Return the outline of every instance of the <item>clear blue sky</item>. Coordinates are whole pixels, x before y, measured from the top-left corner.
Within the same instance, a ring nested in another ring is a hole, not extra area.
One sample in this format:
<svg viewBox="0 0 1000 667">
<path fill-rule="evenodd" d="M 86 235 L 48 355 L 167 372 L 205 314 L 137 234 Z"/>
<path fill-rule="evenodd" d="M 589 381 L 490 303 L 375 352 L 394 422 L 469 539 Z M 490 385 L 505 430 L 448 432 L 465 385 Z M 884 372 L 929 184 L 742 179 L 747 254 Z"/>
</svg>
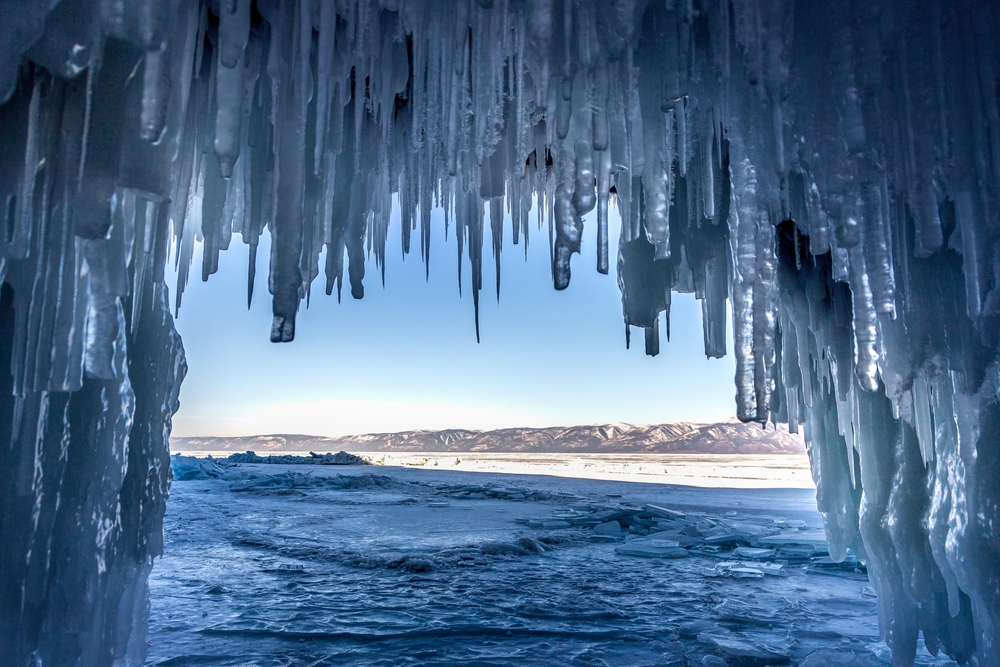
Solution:
<svg viewBox="0 0 1000 667">
<path fill-rule="evenodd" d="M 315 281 L 311 306 L 300 311 L 293 344 L 270 344 L 271 302 L 267 289 L 268 235 L 262 238 L 253 308 L 246 310 L 247 250 L 237 235 L 220 260 L 220 271 L 205 283 L 200 282 L 201 248 L 199 244 L 177 326 L 182 335 L 190 369 L 182 389 L 173 431 L 176 436 L 290 433 L 333 435 L 429 428 L 490 428 L 615 422 L 722 421 L 734 415 L 734 359 L 706 360 L 703 353 L 700 306 L 691 295 L 674 295 L 671 343 L 661 338 L 661 354 L 655 358 L 644 356 L 642 330 L 633 330 L 633 348 L 627 351 L 613 257 L 621 223 L 611 214 L 612 268 L 609 276 L 595 270 L 596 221 L 591 214 L 585 222 L 582 255 L 574 256 L 570 289 L 558 293 L 551 287 L 546 230 L 536 231 L 533 218 L 527 262 L 522 245 L 512 246 L 509 222 L 505 226 L 500 300 L 497 304 L 488 229 L 481 306 L 481 344 L 476 344 L 467 255 L 463 267 L 463 294 L 459 298 L 454 235 L 445 240 L 443 213 L 435 210 L 429 281 L 425 281 L 416 235 L 410 255 L 402 259 L 398 217 L 394 217 L 387 249 L 386 287 L 383 291 L 374 261 L 369 261 L 365 299 L 353 301 L 346 285 L 342 305 L 324 294 L 323 274 Z"/>
</svg>

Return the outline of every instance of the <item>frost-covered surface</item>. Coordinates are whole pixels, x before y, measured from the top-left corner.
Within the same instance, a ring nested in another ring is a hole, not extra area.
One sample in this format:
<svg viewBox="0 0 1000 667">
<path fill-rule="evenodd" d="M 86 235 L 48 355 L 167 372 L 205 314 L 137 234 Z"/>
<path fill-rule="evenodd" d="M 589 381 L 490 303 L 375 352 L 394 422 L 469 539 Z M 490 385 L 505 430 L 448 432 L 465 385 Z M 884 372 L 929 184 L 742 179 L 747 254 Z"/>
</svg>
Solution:
<svg viewBox="0 0 1000 667">
<path fill-rule="evenodd" d="M 626 326 L 642 328 L 647 352 L 658 352 L 661 313 L 669 311 L 671 289 L 702 298 L 706 355 L 724 355 L 727 299 L 733 316 L 737 415 L 742 421 L 782 421 L 805 432 L 833 558 L 853 550 L 867 560 L 879 598 L 881 629 L 899 664 L 910 663 L 920 633 L 959 659 L 1000 664 L 1000 496 L 1000 426 L 998 346 L 1000 202 L 1000 21 L 992 0 L 831 2 L 780 0 L 563 0 L 123 1 L 15 2 L 0 25 L 0 220 L 0 276 L 5 284 L 5 418 L 15 462 L 5 464 L 3 537 L 18 544 L 5 578 L 4 626 L 18 629 L 4 649 L 22 663 L 37 645 L 39 628 L 61 626 L 42 581 L 72 599 L 48 547 L 46 511 L 78 509 L 80 581 L 104 577 L 106 540 L 121 522 L 112 499 L 133 470 L 127 428 L 132 409 L 122 361 L 163 360 L 161 395 L 176 396 L 181 356 L 173 337 L 141 338 L 142 318 L 163 319 L 167 257 L 178 264 L 175 308 L 188 280 L 196 239 L 202 239 L 202 279 L 216 272 L 218 255 L 238 234 L 251 250 L 248 299 L 253 290 L 257 243 L 266 226 L 272 236 L 268 286 L 273 298 L 272 341 L 292 341 L 296 311 L 310 294 L 324 246 L 327 294 L 340 289 L 346 271 L 353 298 L 363 297 L 366 256 L 383 265 L 389 217 L 397 200 L 406 250 L 412 233 L 428 261 L 430 207 L 444 206 L 478 308 L 486 239 L 498 255 L 506 220 L 525 244 L 534 218 L 547 227 L 554 287 L 567 288 L 585 213 L 597 209 L 596 270 L 607 272 L 612 261 L 606 223 L 612 202 L 624 220 L 616 258 Z M 134 554 L 156 553 L 158 514 L 166 488 L 159 444 L 169 429 L 170 400 L 156 403 L 145 428 L 157 445 L 134 462 L 158 480 L 124 494 L 122 516 L 139 516 Z M 59 432 L 93 443 L 101 465 L 66 467 L 75 492 L 59 496 L 67 449 Z M 65 640 L 90 661 L 127 620 L 96 620 L 84 644 Z M 107 421 L 59 407 L 100 382 Z"/>
<path fill-rule="evenodd" d="M 837 568 L 821 555 L 826 544 L 811 490 L 789 489 L 745 491 L 519 475 L 391 467 L 338 468 L 244 464 L 222 479 L 174 483 L 166 521 L 167 551 L 151 575 L 150 664 L 255 666 L 426 665 L 658 665 L 739 664 L 734 652 L 755 651 L 761 664 L 851 665 L 869 667 L 888 664 L 888 650 L 878 639 L 874 590 L 855 564 Z M 615 552 L 630 548 L 644 553 L 669 539 L 686 541 L 680 558 L 650 558 Z M 737 545 L 770 539 L 777 544 L 761 553 Z M 767 563 L 785 570 L 781 575 L 747 574 Z M 954 665 L 920 651 L 919 665 Z M 732 573 L 734 556 L 744 567 Z"/>
</svg>

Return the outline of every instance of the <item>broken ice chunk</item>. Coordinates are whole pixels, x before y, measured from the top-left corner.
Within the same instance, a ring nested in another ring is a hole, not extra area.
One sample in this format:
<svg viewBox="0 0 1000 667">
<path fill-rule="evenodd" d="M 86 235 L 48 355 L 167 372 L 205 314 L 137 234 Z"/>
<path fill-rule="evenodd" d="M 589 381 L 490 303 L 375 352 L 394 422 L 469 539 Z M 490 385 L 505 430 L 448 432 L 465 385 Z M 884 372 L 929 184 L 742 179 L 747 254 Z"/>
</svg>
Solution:
<svg viewBox="0 0 1000 667">
<path fill-rule="evenodd" d="M 221 477 L 225 474 L 225 470 L 211 459 L 202 459 L 186 456 L 175 455 L 170 458 L 174 481 L 202 480 Z"/>
<path fill-rule="evenodd" d="M 752 568 L 739 561 L 721 561 L 715 565 L 714 571 L 710 571 L 706 573 L 709 576 L 721 576 L 746 579 L 760 579 L 764 577 L 764 571 L 755 564 Z"/>
<path fill-rule="evenodd" d="M 852 648 L 842 649 L 821 649 L 810 654 L 804 661 L 800 663 L 800 667 L 881 667 L 886 664 L 869 650 Z"/>
<path fill-rule="evenodd" d="M 733 552 L 733 556 L 739 558 L 760 559 L 774 557 L 777 552 L 773 549 L 748 547 L 738 547 Z"/>
<path fill-rule="evenodd" d="M 824 534 L 818 531 L 797 531 L 793 533 L 762 537 L 756 540 L 760 545 L 768 547 L 775 547 L 783 550 L 792 545 L 803 545 L 811 547 L 815 551 L 826 550 L 827 546 L 827 542 Z"/>
<path fill-rule="evenodd" d="M 593 528 L 595 534 L 604 535 L 616 536 L 621 534 L 621 526 L 618 521 L 614 520 L 599 524 Z"/>
<path fill-rule="evenodd" d="M 755 567 L 749 567 L 741 566 L 739 567 L 735 567 L 729 568 L 728 572 L 731 577 L 741 579 L 761 579 L 764 575 L 763 571 Z"/>
<path fill-rule="evenodd" d="M 685 549 L 679 546 L 679 542 L 668 540 L 645 540 L 641 541 L 633 541 L 615 548 L 615 552 L 622 555 L 627 555 L 651 558 L 676 558 L 689 556 L 689 552 Z"/>
<path fill-rule="evenodd" d="M 765 575 L 774 576 L 787 576 L 788 572 L 784 563 L 761 562 L 763 563 L 755 563 L 754 567 L 761 570 Z"/>
<path fill-rule="evenodd" d="M 685 513 L 660 506 L 651 504 L 646 504 L 643 509 L 648 513 L 659 517 L 671 519 L 679 519 L 687 517 Z"/>
<path fill-rule="evenodd" d="M 788 664 L 791 659 L 789 655 L 779 649 L 733 637 L 726 637 L 713 634 L 703 633 L 698 636 L 699 641 L 712 645 L 727 659 L 745 661 L 761 661 L 767 664 Z"/>
</svg>

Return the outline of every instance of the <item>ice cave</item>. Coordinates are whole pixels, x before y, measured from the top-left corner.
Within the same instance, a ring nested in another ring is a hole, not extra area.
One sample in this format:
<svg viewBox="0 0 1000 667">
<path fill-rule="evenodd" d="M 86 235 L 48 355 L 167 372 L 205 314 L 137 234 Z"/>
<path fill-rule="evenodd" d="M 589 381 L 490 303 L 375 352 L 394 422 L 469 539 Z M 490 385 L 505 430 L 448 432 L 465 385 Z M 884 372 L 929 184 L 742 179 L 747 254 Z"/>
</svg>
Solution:
<svg viewBox="0 0 1000 667">
<path fill-rule="evenodd" d="M 509 223 L 516 242 L 549 243 L 553 289 L 566 289 L 574 271 L 617 271 L 626 331 L 642 332 L 647 354 L 659 352 L 658 323 L 674 292 L 693 293 L 702 303 L 705 355 L 726 355 L 726 318 L 732 309 L 737 417 L 745 422 L 780 422 L 804 434 L 833 559 L 851 550 L 864 560 L 878 597 L 879 627 L 897 665 L 911 665 L 918 640 L 963 664 L 1000 665 L 1000 8 L 994 0 L 182 0 L 5 0 L 0 28 L 0 384 L 0 664 L 16 667 L 138 665 L 145 661 L 149 574 L 163 548 L 163 520 L 170 483 L 168 437 L 187 365 L 173 322 L 193 264 L 207 281 L 237 234 L 250 252 L 247 298 L 262 298 L 254 267 L 266 265 L 274 318 L 270 341 L 293 342 L 296 317 L 323 271 L 326 293 L 362 298 L 367 261 L 384 268 L 389 212 L 398 205 L 405 249 L 413 243 L 429 262 L 431 208 L 444 208 L 458 251 L 473 259 L 466 287 L 477 297 Z M 579 258 L 583 215 L 597 208 L 597 257 Z M 621 239 L 607 238 L 609 207 L 623 218 Z M 271 235 L 270 258 L 255 257 L 262 233 Z M 180 277 L 168 287 L 163 276 L 172 264 Z"/>
</svg>

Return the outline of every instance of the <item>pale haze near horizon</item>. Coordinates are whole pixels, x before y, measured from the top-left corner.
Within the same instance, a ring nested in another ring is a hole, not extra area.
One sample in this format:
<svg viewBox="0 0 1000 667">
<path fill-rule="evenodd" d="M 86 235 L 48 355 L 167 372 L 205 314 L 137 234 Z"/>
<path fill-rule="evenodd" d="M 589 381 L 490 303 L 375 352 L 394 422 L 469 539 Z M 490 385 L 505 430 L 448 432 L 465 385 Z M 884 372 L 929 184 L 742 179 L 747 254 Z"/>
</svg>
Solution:
<svg viewBox="0 0 1000 667">
<path fill-rule="evenodd" d="M 373 258 L 367 262 L 364 300 L 352 300 L 346 278 L 342 303 L 324 294 L 323 256 L 308 309 L 304 303 L 297 319 L 294 343 L 270 344 L 271 300 L 266 286 L 270 236 L 265 230 L 258 253 L 256 286 L 251 310 L 246 309 L 247 248 L 236 234 L 228 251 L 222 252 L 218 273 L 201 283 L 201 250 L 198 246 L 177 324 L 190 365 L 173 423 L 173 436 L 230 436 L 289 433 L 329 436 L 422 429 L 536 427 L 619 422 L 642 424 L 678 421 L 713 422 L 730 420 L 735 412 L 731 326 L 727 321 L 728 357 L 711 361 L 704 357 L 700 304 L 690 295 L 674 294 L 669 344 L 661 322 L 660 356 L 645 356 L 642 329 L 632 329 L 632 348 L 627 350 L 614 262 L 621 221 L 614 212 L 609 216 L 612 262 L 610 275 L 596 273 L 596 219 L 592 213 L 585 220 L 582 255 L 574 255 L 570 288 L 556 293 L 550 278 L 547 229 L 537 229 L 533 212 L 527 262 L 523 245 L 513 246 L 509 219 L 505 215 L 500 300 L 498 304 L 488 221 L 484 232 L 483 289 L 480 295 L 481 344 L 476 344 L 468 253 L 464 252 L 461 297 L 457 285 L 457 254 L 452 223 L 446 242 L 443 211 L 433 211 L 429 279 L 425 281 L 419 250 L 419 231 L 413 232 L 411 252 L 403 261 L 398 212 L 394 210 L 386 251 L 385 290 Z"/>
</svg>

